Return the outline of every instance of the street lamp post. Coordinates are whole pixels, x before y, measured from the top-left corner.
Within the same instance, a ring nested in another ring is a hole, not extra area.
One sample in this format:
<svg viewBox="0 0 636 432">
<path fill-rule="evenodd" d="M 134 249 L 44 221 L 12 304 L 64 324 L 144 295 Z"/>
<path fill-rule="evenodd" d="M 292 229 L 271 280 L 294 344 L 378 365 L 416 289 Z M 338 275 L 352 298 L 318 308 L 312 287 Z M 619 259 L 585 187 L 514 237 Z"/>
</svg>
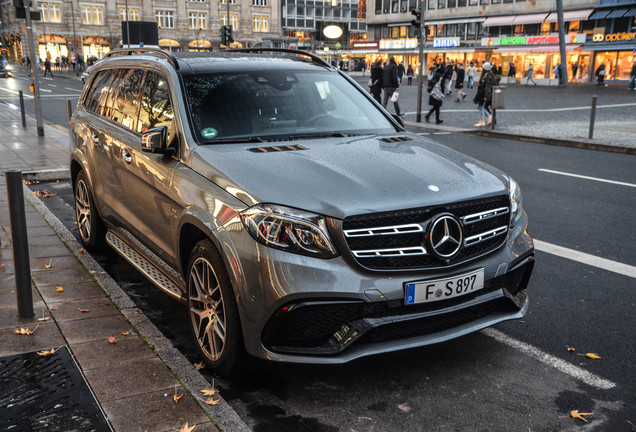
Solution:
<svg viewBox="0 0 636 432">
<path fill-rule="evenodd" d="M 76 61 L 75 66 L 75 70 L 78 77 L 79 75 L 77 60 L 77 40 L 75 23 L 74 8 L 73 0 L 68 1 L 70 4 L 72 17 L 73 33 L 73 57 L 74 55 Z"/>
<path fill-rule="evenodd" d="M 126 14 L 126 18 L 127 38 L 127 48 L 130 48 L 130 34 L 129 21 L 129 17 L 128 0 L 125 1 Z"/>
</svg>

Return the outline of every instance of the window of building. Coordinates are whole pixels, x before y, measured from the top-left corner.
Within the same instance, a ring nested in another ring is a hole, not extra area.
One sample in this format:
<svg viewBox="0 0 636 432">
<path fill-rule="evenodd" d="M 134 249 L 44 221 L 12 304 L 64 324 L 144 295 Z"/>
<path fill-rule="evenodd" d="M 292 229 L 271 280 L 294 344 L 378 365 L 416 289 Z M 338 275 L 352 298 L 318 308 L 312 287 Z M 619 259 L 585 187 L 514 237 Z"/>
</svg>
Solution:
<svg viewBox="0 0 636 432">
<path fill-rule="evenodd" d="M 457 24 L 457 36 L 463 39 L 464 38 L 466 33 L 465 30 L 465 23 L 459 23 L 461 24 Z"/>
<path fill-rule="evenodd" d="M 236 14 L 230 14 L 230 21 L 229 25 L 231 25 L 233 29 L 235 32 L 238 28 L 238 15 Z M 221 15 L 221 24 L 224 25 L 228 25 L 227 20 L 227 13 Z"/>
<path fill-rule="evenodd" d="M 207 13 L 199 11 L 190 11 L 189 14 L 189 28 L 195 30 L 199 29 L 203 29 L 203 30 L 207 29 Z"/>
<path fill-rule="evenodd" d="M 480 5 L 488 5 L 490 4 L 490 0 L 480 0 Z"/>
<path fill-rule="evenodd" d="M 174 11 L 170 10 L 165 10 L 159 9 L 155 11 L 155 17 L 159 28 L 174 28 Z"/>
<path fill-rule="evenodd" d="M 520 36 L 524 34 L 524 25 L 515 25 L 514 28 L 514 35 L 516 36 Z"/>
<path fill-rule="evenodd" d="M 252 5 L 255 6 L 267 6 L 267 0 L 252 0 Z"/>
<path fill-rule="evenodd" d="M 477 23 L 471 22 L 469 23 L 467 23 L 467 39 L 475 39 L 477 35 Z"/>
<path fill-rule="evenodd" d="M 399 37 L 399 27 L 390 27 L 390 31 L 391 33 L 390 38 L 393 39 L 398 39 Z"/>
<path fill-rule="evenodd" d="M 120 21 L 139 21 L 140 19 L 139 9 L 135 8 L 129 8 L 128 11 L 128 17 L 126 17 L 126 9 L 124 8 L 119 8 Z"/>
<path fill-rule="evenodd" d="M 449 7 L 447 8 L 452 8 L 456 7 L 456 0 L 448 0 L 447 6 Z"/>
<path fill-rule="evenodd" d="M 437 0 L 428 0 L 428 10 L 435 9 L 437 4 Z"/>
<path fill-rule="evenodd" d="M 448 37 L 454 37 L 456 36 L 457 28 L 457 24 L 451 24 L 444 26 L 446 27 L 445 34 Z"/>
<path fill-rule="evenodd" d="M 268 16 L 258 15 L 254 15 L 252 18 L 252 28 L 253 32 L 267 32 L 269 31 L 268 26 L 268 21 L 269 17 Z"/>
<path fill-rule="evenodd" d="M 446 0 L 438 0 L 437 3 L 437 7 L 438 9 L 442 9 L 446 8 Z"/>
<path fill-rule="evenodd" d="M 478 4 L 478 0 L 469 0 L 469 6 L 477 6 Z"/>
<path fill-rule="evenodd" d="M 491 4 L 500 4 L 501 2 L 501 0 L 491 0 Z"/>
<path fill-rule="evenodd" d="M 207 0 L 187 0 L 190 2 L 194 2 L 203 3 Z"/>
<path fill-rule="evenodd" d="M 570 33 L 577 33 L 580 31 L 581 25 L 581 21 L 580 21 L 576 20 L 578 21 L 571 21 L 569 22 L 568 31 Z"/>
<path fill-rule="evenodd" d="M 512 3 L 515 1 L 513 0 L 503 0 L 504 5 L 505 4 L 508 3 Z"/>
<path fill-rule="evenodd" d="M 550 34 L 551 28 L 551 27 L 550 23 L 547 23 L 545 22 L 540 24 L 539 34 L 542 35 L 546 35 Z"/>
<path fill-rule="evenodd" d="M 467 0 L 458 0 L 457 2 L 457 6 L 460 7 L 466 7 L 467 3 Z"/>
<path fill-rule="evenodd" d="M 220 0 L 220 4 L 227 4 L 227 0 Z M 236 0 L 230 0 L 229 3 L 232 4 L 236 4 Z"/>
<path fill-rule="evenodd" d="M 398 13 L 399 11 L 399 3 L 397 0 L 393 0 L 392 3 L 391 8 L 391 12 L 394 13 Z"/>
<path fill-rule="evenodd" d="M 104 25 L 104 15 L 103 6 L 99 5 L 92 5 L 82 4 L 81 6 L 82 24 L 95 25 Z"/>
<path fill-rule="evenodd" d="M 41 15 L 41 20 L 45 22 L 53 22 L 57 23 L 61 22 L 60 5 L 59 3 L 47 2 L 39 3 L 39 7 Z"/>
</svg>

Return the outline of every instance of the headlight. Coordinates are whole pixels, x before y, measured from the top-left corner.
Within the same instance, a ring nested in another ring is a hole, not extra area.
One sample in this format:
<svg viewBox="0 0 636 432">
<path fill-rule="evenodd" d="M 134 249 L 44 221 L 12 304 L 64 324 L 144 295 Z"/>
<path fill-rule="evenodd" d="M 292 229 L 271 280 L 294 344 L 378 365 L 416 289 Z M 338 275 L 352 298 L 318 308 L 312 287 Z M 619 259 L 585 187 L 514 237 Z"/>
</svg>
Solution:
<svg viewBox="0 0 636 432">
<path fill-rule="evenodd" d="M 510 228 L 514 227 L 517 223 L 521 217 L 523 212 L 521 191 L 519 185 L 510 177 L 510 186 L 509 193 L 511 205 L 511 209 Z"/>
<path fill-rule="evenodd" d="M 259 204 L 248 209 L 240 214 L 243 224 L 254 239 L 267 246 L 299 254 L 321 258 L 331 258 L 337 256 L 338 252 L 332 244 L 327 230 L 326 221 L 324 217 L 311 213 L 296 209 L 270 204 Z"/>
</svg>

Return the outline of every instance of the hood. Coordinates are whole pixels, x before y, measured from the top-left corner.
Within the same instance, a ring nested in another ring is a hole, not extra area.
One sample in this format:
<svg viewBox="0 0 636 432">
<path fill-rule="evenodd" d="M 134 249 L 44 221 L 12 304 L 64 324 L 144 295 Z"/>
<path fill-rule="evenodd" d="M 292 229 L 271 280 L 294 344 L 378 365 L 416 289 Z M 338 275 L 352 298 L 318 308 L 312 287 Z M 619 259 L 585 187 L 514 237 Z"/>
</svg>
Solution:
<svg viewBox="0 0 636 432">
<path fill-rule="evenodd" d="M 193 169 L 223 188 L 249 206 L 265 202 L 297 208 L 340 219 L 351 215 L 425 206 L 490 196 L 507 193 L 502 172 L 455 151 L 414 134 L 402 133 L 391 137 L 374 136 L 319 139 L 259 144 L 226 144 L 197 146 L 191 160 Z M 280 151 L 270 148 L 274 146 L 284 150 L 286 145 L 301 146 L 305 149 Z M 254 150 L 258 147 L 270 150 L 266 152 Z"/>
</svg>

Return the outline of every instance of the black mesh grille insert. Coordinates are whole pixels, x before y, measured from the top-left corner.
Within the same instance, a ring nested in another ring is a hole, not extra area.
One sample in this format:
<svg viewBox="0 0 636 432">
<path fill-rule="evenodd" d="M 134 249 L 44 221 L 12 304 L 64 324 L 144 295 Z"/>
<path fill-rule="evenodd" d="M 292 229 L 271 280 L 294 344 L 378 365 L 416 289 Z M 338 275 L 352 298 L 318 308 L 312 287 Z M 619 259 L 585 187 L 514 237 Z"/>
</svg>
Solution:
<svg viewBox="0 0 636 432">
<path fill-rule="evenodd" d="M 492 238 L 463 247 L 458 254 L 449 261 L 441 260 L 431 253 L 427 236 L 424 232 L 389 235 L 359 236 L 345 237 L 350 251 L 363 251 L 418 247 L 422 246 L 430 252 L 426 255 L 387 257 L 365 257 L 356 258 L 361 265 L 367 268 L 381 270 L 394 270 L 432 268 L 460 263 L 495 250 L 505 242 L 507 231 Z M 353 216 L 345 218 L 343 222 L 343 231 L 399 226 L 410 224 L 419 224 L 427 229 L 434 217 L 442 213 L 450 213 L 459 220 L 463 217 L 502 208 L 509 208 L 509 199 L 506 195 L 435 206 Z M 463 238 L 469 238 L 502 227 L 507 227 L 510 216 L 508 212 L 473 223 L 462 224 Z"/>
</svg>

